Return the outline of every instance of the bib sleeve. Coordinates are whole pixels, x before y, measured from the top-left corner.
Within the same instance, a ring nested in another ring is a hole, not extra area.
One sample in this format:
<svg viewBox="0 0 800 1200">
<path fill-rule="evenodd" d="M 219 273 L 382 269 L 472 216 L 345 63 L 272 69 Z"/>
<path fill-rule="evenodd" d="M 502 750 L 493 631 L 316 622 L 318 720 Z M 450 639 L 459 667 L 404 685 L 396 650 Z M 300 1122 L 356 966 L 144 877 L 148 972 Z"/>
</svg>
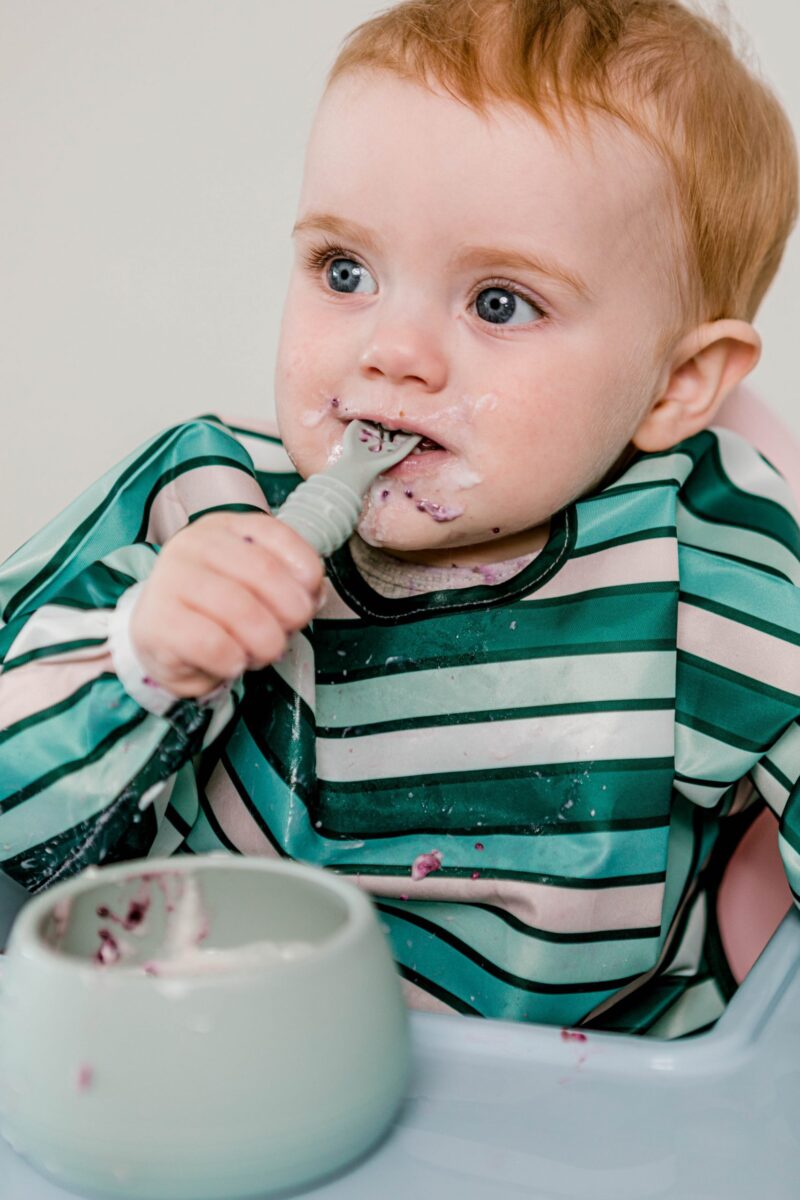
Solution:
<svg viewBox="0 0 800 1200">
<path fill-rule="evenodd" d="M 0 869 L 34 893 L 93 864 L 172 851 L 195 819 L 198 803 L 193 759 L 225 729 L 244 693 L 242 679 L 197 699 L 178 699 L 144 682 L 126 633 L 131 608 L 163 545 L 178 530 L 207 511 L 269 511 L 248 451 L 217 417 L 203 417 L 169 428 L 143 444 L 98 480 L 0 567 Z"/>
</svg>

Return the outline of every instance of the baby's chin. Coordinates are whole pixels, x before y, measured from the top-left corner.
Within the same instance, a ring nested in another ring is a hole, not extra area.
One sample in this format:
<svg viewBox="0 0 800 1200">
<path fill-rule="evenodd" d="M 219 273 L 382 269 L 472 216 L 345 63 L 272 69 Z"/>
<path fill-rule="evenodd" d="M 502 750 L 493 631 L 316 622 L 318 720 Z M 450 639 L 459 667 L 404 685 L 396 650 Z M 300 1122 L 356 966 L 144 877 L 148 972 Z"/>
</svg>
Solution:
<svg viewBox="0 0 800 1200">
<path fill-rule="evenodd" d="M 357 531 L 362 540 L 373 547 L 390 551 L 411 551 L 433 549 L 448 545 L 450 541 L 450 531 L 437 526 L 435 522 L 425 514 L 417 511 L 397 511 L 396 506 L 388 505 L 382 507 L 378 504 L 367 504 L 358 522 Z"/>
<path fill-rule="evenodd" d="M 446 551 L 469 546 L 491 539 L 493 534 L 472 527 L 468 519 L 461 520 L 466 514 L 454 504 L 449 507 L 444 502 L 436 505 L 433 512 L 417 509 L 410 505 L 408 510 L 399 509 L 396 505 L 367 504 L 357 525 L 357 533 L 366 544 L 390 553 L 405 553 Z"/>
</svg>

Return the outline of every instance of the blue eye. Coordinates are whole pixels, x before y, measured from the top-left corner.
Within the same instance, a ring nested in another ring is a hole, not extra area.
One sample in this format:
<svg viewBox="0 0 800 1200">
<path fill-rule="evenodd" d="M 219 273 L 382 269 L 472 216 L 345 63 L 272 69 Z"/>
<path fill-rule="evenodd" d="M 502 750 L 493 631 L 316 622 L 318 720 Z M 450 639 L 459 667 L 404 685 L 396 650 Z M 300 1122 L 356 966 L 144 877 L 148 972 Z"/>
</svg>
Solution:
<svg viewBox="0 0 800 1200">
<path fill-rule="evenodd" d="M 481 290 L 474 299 L 476 311 L 481 318 L 489 323 L 497 325 L 507 325 L 512 323 L 514 317 L 518 315 L 520 304 L 533 312 L 533 317 L 526 315 L 523 310 L 521 319 L 513 324 L 527 324 L 545 315 L 540 307 L 524 297 L 517 291 L 509 287 L 494 284 Z"/>
<path fill-rule="evenodd" d="M 363 279 L 371 278 L 367 269 L 355 260 L 348 258 L 336 258 L 329 261 L 328 279 L 334 290 L 349 293 L 354 293 Z"/>
<path fill-rule="evenodd" d="M 548 315 L 545 309 L 531 298 L 525 296 L 512 281 L 498 279 L 489 284 L 484 284 L 471 300 L 479 316 L 484 322 L 498 327 L 537 324 Z M 368 269 L 343 247 L 326 244 L 310 251 L 305 257 L 305 265 L 314 275 L 326 267 L 326 281 L 331 290 L 339 294 L 355 294 L 361 283 L 370 280 L 373 288 L 358 294 L 375 294 L 377 286 Z M 530 310 L 531 316 L 526 314 L 525 307 Z"/>
<path fill-rule="evenodd" d="M 341 294 L 354 294 L 362 281 L 371 277 L 367 269 L 346 251 L 339 247 L 327 245 L 313 250 L 305 257 L 305 264 L 314 274 L 326 266 L 326 279 L 331 289 Z"/>
</svg>

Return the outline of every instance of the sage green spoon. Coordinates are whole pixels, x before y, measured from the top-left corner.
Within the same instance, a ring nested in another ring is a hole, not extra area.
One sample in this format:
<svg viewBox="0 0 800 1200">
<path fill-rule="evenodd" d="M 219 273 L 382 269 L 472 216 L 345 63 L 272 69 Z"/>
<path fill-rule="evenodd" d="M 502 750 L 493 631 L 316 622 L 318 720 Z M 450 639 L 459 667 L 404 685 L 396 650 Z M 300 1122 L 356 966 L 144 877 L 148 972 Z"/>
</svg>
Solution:
<svg viewBox="0 0 800 1200">
<path fill-rule="evenodd" d="M 344 434 L 342 455 L 326 470 L 311 476 L 291 493 L 276 516 L 305 538 L 323 558 L 342 545 L 354 531 L 360 516 L 364 495 L 372 482 L 381 474 L 404 459 L 422 439 L 421 435 L 386 430 L 370 422 L 353 420 Z"/>
</svg>

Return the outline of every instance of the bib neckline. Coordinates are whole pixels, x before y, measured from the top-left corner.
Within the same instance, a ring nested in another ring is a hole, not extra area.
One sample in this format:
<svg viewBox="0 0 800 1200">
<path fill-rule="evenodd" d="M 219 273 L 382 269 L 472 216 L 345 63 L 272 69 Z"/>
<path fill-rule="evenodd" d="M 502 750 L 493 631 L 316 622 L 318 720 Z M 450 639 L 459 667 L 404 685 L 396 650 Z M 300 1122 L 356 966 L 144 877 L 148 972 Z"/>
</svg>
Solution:
<svg viewBox="0 0 800 1200">
<path fill-rule="evenodd" d="M 391 623 L 400 620 L 422 619 L 428 616 L 498 606 L 531 594 L 555 576 L 570 556 L 575 543 L 577 524 L 575 504 L 573 503 L 551 516 L 549 533 L 546 543 L 527 565 L 504 581 L 496 583 L 481 582 L 471 587 L 443 588 L 404 597 L 386 597 L 372 587 L 358 570 L 349 541 L 327 559 L 329 578 L 341 596 L 356 613 L 377 623 Z"/>
</svg>

